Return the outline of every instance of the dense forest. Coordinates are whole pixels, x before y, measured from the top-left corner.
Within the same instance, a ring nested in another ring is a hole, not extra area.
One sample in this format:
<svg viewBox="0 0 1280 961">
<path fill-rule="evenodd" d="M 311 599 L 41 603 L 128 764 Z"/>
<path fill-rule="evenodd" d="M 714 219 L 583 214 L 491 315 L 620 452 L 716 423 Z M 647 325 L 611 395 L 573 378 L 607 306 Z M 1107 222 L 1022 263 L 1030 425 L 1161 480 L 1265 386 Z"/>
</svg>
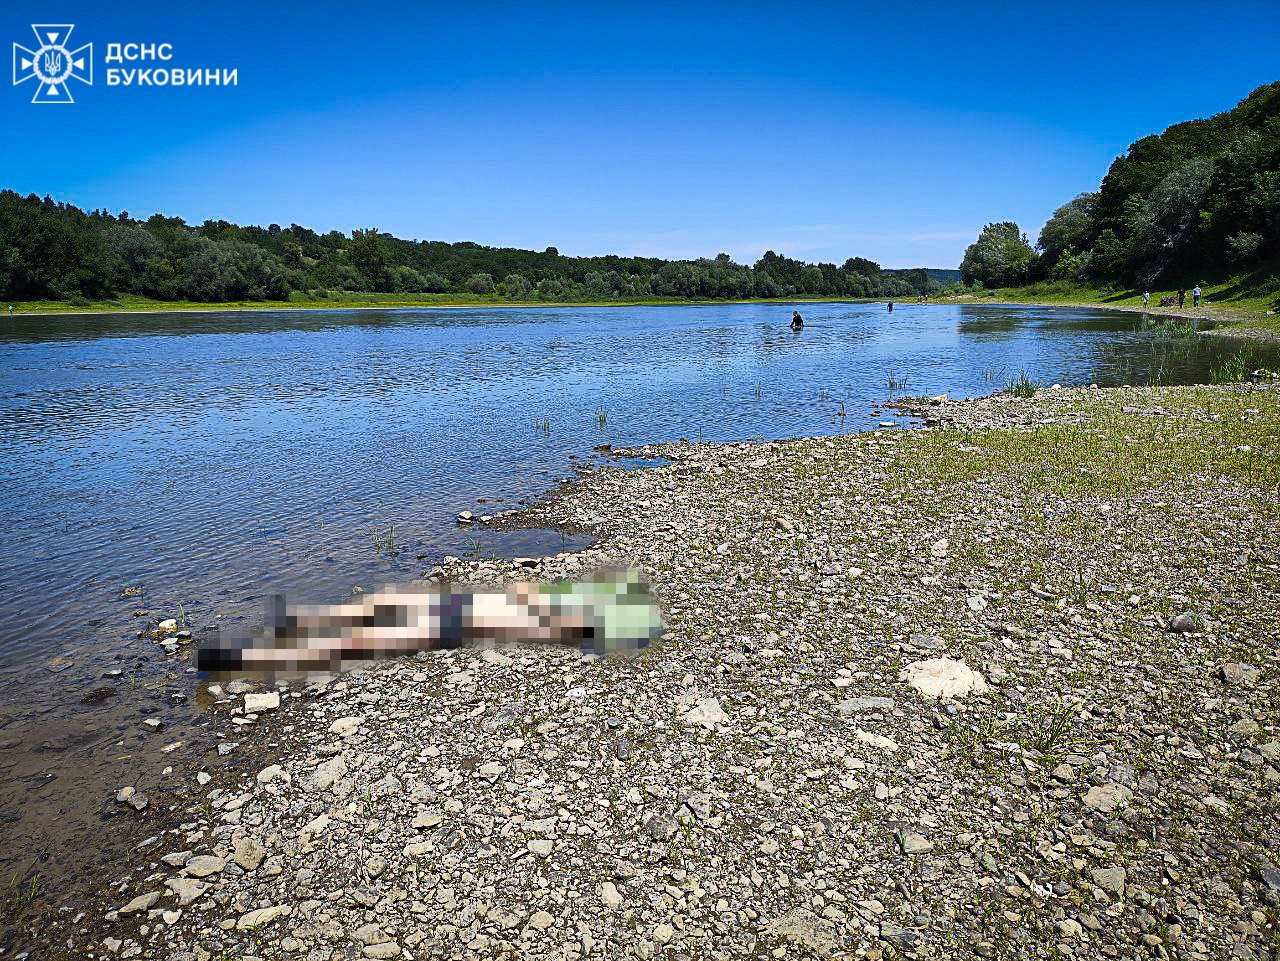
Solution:
<svg viewBox="0 0 1280 961">
<path fill-rule="evenodd" d="M 55 299 L 79 302 L 133 293 L 161 300 L 207 301 L 325 299 L 351 292 L 482 295 L 522 301 L 644 300 L 652 298 L 717 299 L 764 297 L 901 297 L 927 293 L 949 278 L 950 271 L 884 270 L 873 261 L 855 256 L 840 264 L 810 264 L 767 251 L 752 267 L 736 263 L 725 253 L 711 259 L 670 261 L 656 258 L 562 256 L 553 246 L 541 251 L 488 247 L 473 243 L 417 242 L 396 238 L 373 228 L 321 234 L 299 225 L 258 227 L 211 220 L 194 227 L 177 218 L 155 215 L 143 220 L 99 210 L 86 212 L 70 204 L 0 190 L 0 298 L 7 300 Z"/>
<path fill-rule="evenodd" d="M 1178 123 L 1161 134 L 1141 138 L 1112 163 L 1097 192 L 1082 193 L 1055 211 L 1033 247 L 1015 222 L 988 223 L 965 254 L 961 267 L 964 282 L 989 287 L 1015 286 L 1042 280 L 1071 280 L 1106 286 L 1188 286 L 1227 271 L 1244 271 L 1280 256 L 1280 81 L 1258 88 L 1232 109 L 1205 119 Z"/>
</svg>

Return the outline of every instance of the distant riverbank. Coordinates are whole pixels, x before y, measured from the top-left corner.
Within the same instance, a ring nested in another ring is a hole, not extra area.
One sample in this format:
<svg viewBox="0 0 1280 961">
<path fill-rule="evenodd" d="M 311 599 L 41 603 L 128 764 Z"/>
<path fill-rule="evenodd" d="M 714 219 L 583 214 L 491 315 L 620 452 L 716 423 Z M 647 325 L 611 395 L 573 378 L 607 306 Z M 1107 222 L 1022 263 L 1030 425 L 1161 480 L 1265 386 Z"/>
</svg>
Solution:
<svg viewBox="0 0 1280 961">
<path fill-rule="evenodd" d="M 37 301 L 13 304 L 13 317 L 151 314 L 180 312 L 205 313 L 288 311 L 378 310 L 492 308 L 560 308 L 698 306 L 723 306 L 735 304 L 762 304 L 887 303 L 887 298 L 823 297 L 789 297 L 726 299 L 686 299 L 664 298 L 582 301 L 513 300 L 493 295 L 449 294 L 405 295 L 345 292 L 332 298 L 296 298 L 285 301 L 230 301 L 224 302 L 160 301 L 134 295 L 93 302 Z M 1059 283 L 1049 283 L 1030 286 L 897 299 L 896 304 L 963 304 L 1093 308 L 1209 322 L 1214 326 L 1205 332 L 1221 336 L 1280 339 L 1280 316 L 1276 316 L 1275 294 L 1244 291 L 1227 283 L 1206 286 L 1202 305 L 1193 307 L 1189 294 L 1184 308 L 1159 306 L 1159 298 L 1168 292 L 1152 292 L 1151 304 L 1143 306 L 1140 292 L 1106 290 Z"/>
<path fill-rule="evenodd" d="M 162 301 L 130 296 L 110 300 L 76 303 L 56 301 L 39 301 L 13 304 L 13 316 L 73 316 L 103 314 L 141 314 L 183 312 L 318 311 L 351 309 L 374 310 L 469 308 L 560 308 L 666 306 L 718 306 L 755 303 L 799 304 L 810 303 L 867 303 L 884 302 L 883 298 L 820 297 L 756 298 L 718 300 L 700 299 L 661 299 L 578 301 L 514 300 L 496 296 L 449 294 L 410 296 L 350 293 L 340 297 L 321 299 L 306 298 L 283 301 L 232 301 L 224 302 Z"/>
</svg>

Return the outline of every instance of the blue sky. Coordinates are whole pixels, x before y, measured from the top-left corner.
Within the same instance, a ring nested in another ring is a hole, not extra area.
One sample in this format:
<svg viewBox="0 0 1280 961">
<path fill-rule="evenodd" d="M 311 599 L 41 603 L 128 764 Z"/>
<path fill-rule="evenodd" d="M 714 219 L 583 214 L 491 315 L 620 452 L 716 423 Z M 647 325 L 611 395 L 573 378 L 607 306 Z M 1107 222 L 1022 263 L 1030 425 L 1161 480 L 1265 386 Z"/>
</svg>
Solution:
<svg viewBox="0 0 1280 961">
<path fill-rule="evenodd" d="M 1096 185 L 1112 158 L 1139 136 L 1230 107 L 1255 87 L 1280 77 L 1280 3 L 865 4 L 861 3 L 505 4 L 78 3 L 12 0 L 0 18 L 8 41 L 31 45 L 30 23 L 75 23 L 72 46 L 93 41 L 95 85 L 74 85 L 75 105 L 31 105 L 32 85 L 6 87 L 0 99 L 0 185 L 95 207 L 262 224 L 296 222 L 323 230 L 373 225 L 401 236 L 593 253 L 681 257 L 729 253 L 749 263 L 767 248 L 813 261 L 868 256 L 888 266 L 954 266 L 983 222 L 1014 218 L 1033 236 L 1055 206 Z M 240 85 L 223 89 L 107 87 L 107 42 L 171 42 L 174 66 L 236 67 Z"/>
</svg>

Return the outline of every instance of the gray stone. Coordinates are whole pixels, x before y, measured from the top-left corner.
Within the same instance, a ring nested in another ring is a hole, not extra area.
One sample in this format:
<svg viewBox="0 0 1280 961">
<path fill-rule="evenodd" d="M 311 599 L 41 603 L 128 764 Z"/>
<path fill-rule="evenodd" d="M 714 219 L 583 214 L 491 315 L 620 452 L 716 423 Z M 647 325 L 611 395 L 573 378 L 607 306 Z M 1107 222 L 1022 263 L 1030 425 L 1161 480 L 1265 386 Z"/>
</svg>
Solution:
<svg viewBox="0 0 1280 961">
<path fill-rule="evenodd" d="M 149 892 L 149 893 L 137 896 L 118 910 L 120 915 L 129 915 L 142 912 L 151 908 L 160 900 L 161 892 Z"/>
<path fill-rule="evenodd" d="M 247 871 L 252 871 L 257 869 L 266 856 L 266 850 L 258 841 L 250 837 L 242 837 L 236 844 L 234 850 L 234 860 L 239 866 Z"/>
<path fill-rule="evenodd" d="M 934 843 L 919 833 L 907 831 L 902 833 L 899 838 L 899 843 L 904 854 L 910 855 L 927 853 L 934 849 Z"/>
<path fill-rule="evenodd" d="M 191 877 L 202 878 L 221 872 L 226 867 L 226 861 L 222 858 L 210 855 L 198 855 L 188 860 L 183 868 L 184 873 Z"/>
<path fill-rule="evenodd" d="M 1091 876 L 1095 884 L 1100 888 L 1120 898 L 1124 896 L 1126 880 L 1127 875 L 1124 869 L 1118 866 L 1103 868 L 1096 868 L 1091 871 Z"/>
<path fill-rule="evenodd" d="M 179 904 L 184 906 L 190 904 L 199 898 L 212 886 L 208 883 L 190 878 L 170 878 L 165 884 L 178 899 Z"/>
<path fill-rule="evenodd" d="M 845 715 L 870 712 L 891 710 L 895 704 L 891 698 L 866 696 L 850 698 L 840 702 L 836 705 L 838 713 Z"/>
<path fill-rule="evenodd" d="M 1084 804 L 1091 809 L 1107 814 L 1113 813 L 1116 809 L 1128 803 L 1132 796 L 1132 790 L 1126 786 L 1108 783 L 1091 787 L 1083 797 Z"/>
</svg>

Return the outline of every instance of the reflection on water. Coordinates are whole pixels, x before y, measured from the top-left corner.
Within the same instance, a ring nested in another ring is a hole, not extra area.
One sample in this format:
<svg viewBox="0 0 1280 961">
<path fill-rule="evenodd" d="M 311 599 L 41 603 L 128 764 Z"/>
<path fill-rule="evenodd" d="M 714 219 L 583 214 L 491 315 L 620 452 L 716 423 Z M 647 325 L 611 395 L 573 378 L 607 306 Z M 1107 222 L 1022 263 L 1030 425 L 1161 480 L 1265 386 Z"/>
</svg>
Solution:
<svg viewBox="0 0 1280 961">
<path fill-rule="evenodd" d="M 881 305 L 807 305 L 804 332 L 790 332 L 786 305 L 632 308 L 346 311 L 15 318 L 0 329 L 0 499 L 5 520 L 0 558 L 0 661 L 120 636 L 134 607 L 174 610 L 180 601 L 195 620 L 248 616 L 265 590 L 331 601 L 357 584 L 409 578 L 443 554 L 478 548 L 453 520 L 459 510 L 498 511 L 548 489 L 569 473 L 569 454 L 587 455 L 597 443 L 623 446 L 661 440 L 774 437 L 875 426 L 870 409 L 886 397 L 889 374 L 907 393 L 987 393 L 1022 372 L 1045 383 L 1190 382 L 1204 380 L 1220 346 L 1155 339 L 1133 314 L 1060 308 L 903 305 L 888 315 Z M 524 554 L 558 549 L 545 540 L 479 547 Z M 373 534 L 393 526 L 400 549 L 390 554 L 374 549 Z M 142 585 L 142 600 L 119 598 L 125 585 Z"/>
</svg>

